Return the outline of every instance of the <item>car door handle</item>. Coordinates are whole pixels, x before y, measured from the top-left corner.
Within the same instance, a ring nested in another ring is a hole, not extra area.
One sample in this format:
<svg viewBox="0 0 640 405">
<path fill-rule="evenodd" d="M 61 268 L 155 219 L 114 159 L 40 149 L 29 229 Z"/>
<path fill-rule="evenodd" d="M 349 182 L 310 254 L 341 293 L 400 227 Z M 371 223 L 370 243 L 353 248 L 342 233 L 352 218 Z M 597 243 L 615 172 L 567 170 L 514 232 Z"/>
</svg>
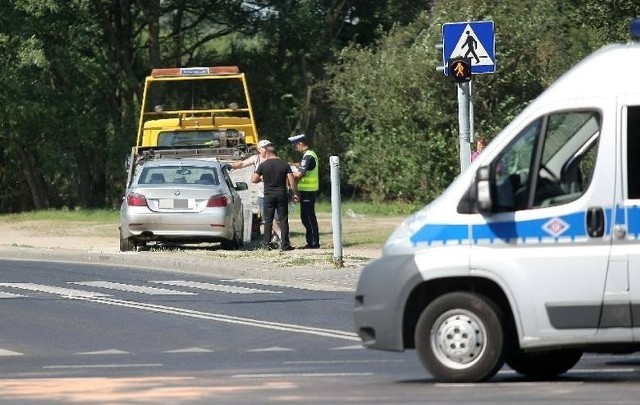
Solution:
<svg viewBox="0 0 640 405">
<path fill-rule="evenodd" d="M 591 237 L 602 237 L 604 234 L 604 213 L 602 207 L 589 207 L 587 211 L 587 218 L 586 218 L 588 234 Z"/>
</svg>

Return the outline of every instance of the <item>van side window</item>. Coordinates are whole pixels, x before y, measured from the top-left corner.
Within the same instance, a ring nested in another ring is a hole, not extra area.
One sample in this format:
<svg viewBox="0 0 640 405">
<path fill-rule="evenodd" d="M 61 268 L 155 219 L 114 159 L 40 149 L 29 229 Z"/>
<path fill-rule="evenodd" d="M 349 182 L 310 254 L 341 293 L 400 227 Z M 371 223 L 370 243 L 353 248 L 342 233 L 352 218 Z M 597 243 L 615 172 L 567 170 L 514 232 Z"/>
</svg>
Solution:
<svg viewBox="0 0 640 405">
<path fill-rule="evenodd" d="M 597 147 L 600 131 L 600 116 L 598 112 L 590 111 L 573 111 L 552 114 L 540 118 L 525 128 L 491 165 L 493 192 L 496 212 L 505 212 L 552 206 L 568 203 L 580 197 L 586 190 L 591 180 L 596 160 Z"/>
<path fill-rule="evenodd" d="M 640 106 L 629 106 L 627 110 L 627 179 L 628 199 L 640 199 L 640 161 L 639 157 L 640 153 Z"/>
</svg>

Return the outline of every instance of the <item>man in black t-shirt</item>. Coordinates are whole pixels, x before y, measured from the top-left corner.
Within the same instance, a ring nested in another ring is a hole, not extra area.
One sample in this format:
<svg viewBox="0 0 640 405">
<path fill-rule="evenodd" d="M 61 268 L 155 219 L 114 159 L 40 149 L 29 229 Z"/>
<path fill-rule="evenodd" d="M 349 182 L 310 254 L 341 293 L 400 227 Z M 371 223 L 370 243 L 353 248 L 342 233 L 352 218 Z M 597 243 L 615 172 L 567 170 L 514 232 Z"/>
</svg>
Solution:
<svg viewBox="0 0 640 405">
<path fill-rule="evenodd" d="M 257 168 L 255 172 L 252 176 L 252 183 L 264 182 L 264 224 L 263 245 L 266 249 L 270 249 L 271 238 L 274 216 L 277 210 L 278 223 L 281 230 L 281 250 L 286 251 L 295 249 L 290 245 L 288 218 L 288 185 L 290 185 L 294 193 L 294 201 L 298 201 L 298 194 L 295 181 L 289 164 L 277 157 L 277 151 L 273 145 L 266 146 L 266 158 Z"/>
</svg>

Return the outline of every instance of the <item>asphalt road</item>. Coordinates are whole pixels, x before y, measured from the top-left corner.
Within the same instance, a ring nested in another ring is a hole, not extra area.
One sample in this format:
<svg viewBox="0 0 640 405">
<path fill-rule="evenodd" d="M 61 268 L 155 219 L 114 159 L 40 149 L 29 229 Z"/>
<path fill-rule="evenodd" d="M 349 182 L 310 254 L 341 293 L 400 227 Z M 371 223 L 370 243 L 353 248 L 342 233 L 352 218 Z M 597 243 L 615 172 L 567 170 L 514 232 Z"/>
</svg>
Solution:
<svg viewBox="0 0 640 405">
<path fill-rule="evenodd" d="M 516 403 L 604 403 L 635 404 L 640 393 L 640 356 L 586 356 L 573 370 L 555 381 L 526 381 L 506 367 L 490 382 L 479 384 L 436 384 L 419 364 L 414 352 L 393 353 L 364 350 L 351 327 L 352 293 L 339 288 L 315 288 L 317 281 L 311 280 L 302 286 L 288 286 L 284 272 L 275 273 L 275 280 L 244 277 L 245 272 L 226 277 L 186 270 L 182 265 L 169 269 L 148 269 L 109 264 L 0 260 L 0 404 L 179 404 L 274 403 L 285 404 L 400 403 L 477 404 Z M 338 276 L 337 287 L 344 283 Z"/>
</svg>

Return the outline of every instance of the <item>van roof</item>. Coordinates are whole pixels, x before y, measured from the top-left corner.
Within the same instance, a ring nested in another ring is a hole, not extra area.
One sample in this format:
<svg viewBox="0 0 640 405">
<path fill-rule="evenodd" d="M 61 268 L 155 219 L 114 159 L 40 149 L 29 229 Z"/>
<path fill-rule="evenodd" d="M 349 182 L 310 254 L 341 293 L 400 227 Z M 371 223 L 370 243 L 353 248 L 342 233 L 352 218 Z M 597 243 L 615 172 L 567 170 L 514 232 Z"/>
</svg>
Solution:
<svg viewBox="0 0 640 405">
<path fill-rule="evenodd" d="M 588 56 L 564 74 L 544 92 L 540 95 L 536 101 L 546 103 L 568 98 L 586 98 L 614 96 L 622 96 L 632 94 L 640 94 L 640 77 L 635 72 L 640 63 L 640 43 L 630 43 L 628 44 L 616 44 L 606 46 Z M 629 70 L 625 75 L 625 69 Z"/>
</svg>

